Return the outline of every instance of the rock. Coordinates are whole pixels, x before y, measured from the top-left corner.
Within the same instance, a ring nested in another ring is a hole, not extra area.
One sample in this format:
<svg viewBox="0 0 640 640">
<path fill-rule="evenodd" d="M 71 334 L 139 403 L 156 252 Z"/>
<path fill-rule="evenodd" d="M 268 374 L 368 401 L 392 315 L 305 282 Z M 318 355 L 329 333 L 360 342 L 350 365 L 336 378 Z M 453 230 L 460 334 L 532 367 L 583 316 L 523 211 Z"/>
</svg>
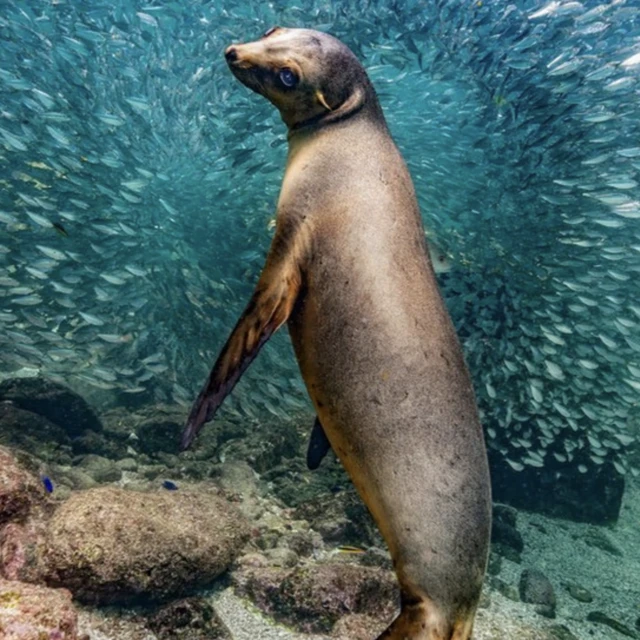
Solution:
<svg viewBox="0 0 640 640">
<path fill-rule="evenodd" d="M 181 461 L 180 457 L 174 454 L 162 452 L 159 452 L 156 456 L 156 458 L 160 464 L 164 465 L 167 469 L 175 469 L 181 465 Z"/>
<path fill-rule="evenodd" d="M 10 523 L 0 529 L 0 576 L 10 580 L 16 580 L 35 583 L 40 582 L 42 578 L 41 558 L 40 551 L 45 540 L 48 517 L 43 513 L 35 513 L 23 523 Z"/>
<path fill-rule="evenodd" d="M 493 519 L 491 540 L 492 544 L 498 544 L 513 548 L 519 555 L 524 549 L 524 542 L 521 534 L 516 528 L 516 510 L 510 507 L 502 505 L 495 505 L 493 511 Z"/>
<path fill-rule="evenodd" d="M 587 545 L 597 548 L 610 554 L 618 557 L 622 557 L 623 553 L 608 537 L 605 532 L 600 529 L 592 526 L 586 533 L 584 540 Z"/>
<path fill-rule="evenodd" d="M 0 445 L 18 448 L 31 453 L 45 460 L 55 458 L 62 446 L 70 446 L 71 441 L 64 429 L 42 416 L 27 410 L 18 407 L 9 402 L 0 402 Z"/>
<path fill-rule="evenodd" d="M 99 484 L 103 483 L 118 482 L 122 476 L 122 471 L 117 465 L 115 461 L 96 455 L 89 454 L 83 457 L 81 464 L 82 469 Z"/>
<path fill-rule="evenodd" d="M 40 415 L 59 426 L 71 437 L 78 436 L 88 429 L 97 432 L 102 431 L 102 424 L 93 410 L 83 398 L 65 386 L 41 377 L 32 378 L 15 378 L 6 380 L 0 383 L 0 401 L 10 401 L 17 407 Z"/>
<path fill-rule="evenodd" d="M 220 444 L 219 454 L 221 458 L 246 461 L 256 472 L 261 473 L 272 472 L 284 459 L 299 456 L 300 440 L 294 424 L 287 421 L 261 421 L 260 429 L 252 429 L 245 432 L 241 438 L 232 439 Z M 301 489 L 298 483 L 298 491 Z"/>
<path fill-rule="evenodd" d="M 262 492 L 258 483 L 258 478 L 256 473 L 246 461 L 230 460 L 217 467 L 216 480 L 219 485 L 229 492 L 236 493 L 242 498 L 242 502 L 238 506 L 245 516 L 251 520 L 257 520 L 265 511 L 260 499 Z"/>
<path fill-rule="evenodd" d="M 174 601 L 161 608 L 150 617 L 147 624 L 151 631 L 155 633 L 158 640 L 232 640 L 232 636 L 227 628 L 219 618 L 210 604 L 203 598 L 193 597 Z"/>
<path fill-rule="evenodd" d="M 266 550 L 264 555 L 268 558 L 269 562 L 272 566 L 289 568 L 297 565 L 299 559 L 297 554 L 290 549 L 282 547 L 278 547 Z"/>
<path fill-rule="evenodd" d="M 135 412 L 122 412 L 116 411 L 110 412 L 107 422 L 111 429 L 129 437 L 134 433 L 136 437 L 134 447 L 137 451 L 152 456 L 162 453 L 175 454 L 179 451 L 179 438 L 186 419 L 186 411 L 183 407 L 163 404 L 155 404 L 151 406 L 142 408 Z"/>
<path fill-rule="evenodd" d="M 504 580 L 500 578 L 492 578 L 491 583 L 492 587 L 504 596 L 509 599 L 515 602 L 520 602 L 520 596 L 518 590 L 515 586 L 508 583 Z"/>
<path fill-rule="evenodd" d="M 86 490 L 95 487 L 97 484 L 96 480 L 84 470 L 78 467 L 73 467 L 64 471 L 62 477 L 66 478 L 73 488 L 77 490 Z"/>
<path fill-rule="evenodd" d="M 534 569 L 526 569 L 522 571 L 519 586 L 519 593 L 520 597 L 523 602 L 541 605 L 544 607 L 542 615 L 555 611 L 556 601 L 555 593 L 553 587 L 547 577 L 541 571 Z"/>
<path fill-rule="evenodd" d="M 369 640 L 372 638 L 377 638 L 385 629 L 390 621 L 382 621 L 374 617 L 360 614 L 349 614 L 339 619 L 332 630 L 331 637 L 340 640 Z"/>
<path fill-rule="evenodd" d="M 393 563 L 389 552 L 387 548 L 372 547 L 366 548 L 366 552 L 360 555 L 356 555 L 354 559 L 361 565 L 377 567 L 391 571 L 393 568 Z"/>
<path fill-rule="evenodd" d="M 175 452 L 178 448 L 178 438 L 184 425 L 180 422 L 169 419 L 163 419 L 155 418 L 142 422 L 137 426 L 136 433 L 139 439 L 136 448 L 141 451 L 150 455 L 156 454 L 160 452 Z"/>
<path fill-rule="evenodd" d="M 129 602 L 133 600 L 161 600 L 181 596 L 209 584 L 224 571 L 238 554 L 248 535 L 248 524 L 236 508 L 208 486 L 183 486 L 177 491 L 137 492 L 111 487 L 100 488 L 74 494 L 56 510 L 48 529 L 44 557 L 45 578 L 53 586 L 67 586 L 78 600 L 91 603 Z"/>
<path fill-rule="evenodd" d="M 4 523 L 11 521 L 22 521 L 26 518 L 34 506 L 43 504 L 46 498 L 46 493 L 40 480 L 17 461 L 16 456 L 8 449 L 0 446 L 0 526 Z"/>
<path fill-rule="evenodd" d="M 247 568 L 266 567 L 270 564 L 266 556 L 262 554 L 254 552 L 250 552 L 240 557 L 236 561 L 236 566 L 240 568 Z"/>
<path fill-rule="evenodd" d="M 70 487 L 64 484 L 58 484 L 55 489 L 51 497 L 57 502 L 66 501 L 70 496 L 72 491 Z"/>
<path fill-rule="evenodd" d="M 571 596 L 576 600 L 581 602 L 588 603 L 593 601 L 593 595 L 586 589 L 574 583 L 571 583 L 566 585 L 567 590 Z"/>
<path fill-rule="evenodd" d="M 366 614 L 389 624 L 399 604 L 397 583 L 392 572 L 355 565 L 329 563 L 325 564 L 311 564 L 293 569 L 263 568 L 250 568 L 244 567 L 233 572 L 232 577 L 238 593 L 248 597 L 261 609 L 278 620 L 292 626 L 305 633 L 328 633 L 337 621 L 344 616 L 352 614 Z"/>
<path fill-rule="evenodd" d="M 517 564 L 522 564 L 521 556 L 519 552 L 511 546 L 505 545 L 498 543 L 492 544 L 492 551 L 496 554 L 505 559 Z"/>
<path fill-rule="evenodd" d="M 317 500 L 332 494 L 336 495 L 348 488 L 354 493 L 352 484 L 344 469 L 331 452 L 323 461 L 320 469 L 313 471 L 308 470 L 306 463 L 306 444 L 309 436 L 308 432 L 313 422 L 313 415 L 306 422 L 306 430 L 302 433 L 301 440 L 305 444 L 293 458 L 283 460 L 283 463 L 261 474 L 262 479 L 269 484 L 269 491 L 288 506 L 296 508 L 306 504 L 313 503 Z"/>
<path fill-rule="evenodd" d="M 504 502 L 514 506 L 553 517 L 597 524 L 615 524 L 619 516 L 625 485 L 625 477 L 619 474 L 609 461 L 585 474 L 579 472 L 577 464 L 556 462 L 550 455 L 546 458 L 544 468 L 530 467 L 517 471 L 510 467 L 504 455 L 497 449 L 488 449 L 492 486 L 492 494 L 495 501 Z M 583 496 L 590 496 L 589 500 L 585 501 Z"/>
<path fill-rule="evenodd" d="M 71 602 L 71 595 L 66 589 L 50 589 L 45 587 L 0 579 L 0 637 L 4 640 L 78 640 L 77 614 Z"/>
<path fill-rule="evenodd" d="M 555 606 L 547 605 L 540 605 L 535 608 L 535 612 L 540 615 L 547 618 L 551 619 L 555 619 L 556 615 Z"/>
<path fill-rule="evenodd" d="M 286 539 L 287 545 L 293 551 L 300 556 L 305 557 L 311 556 L 314 552 L 322 546 L 322 538 L 317 532 L 306 530 L 297 530 L 289 534 Z"/>
<path fill-rule="evenodd" d="M 548 630 L 554 639 L 561 640 L 579 640 L 565 625 L 561 625 L 552 625 Z"/>
<path fill-rule="evenodd" d="M 493 522 L 500 522 L 508 525 L 514 528 L 517 526 L 517 509 L 508 505 L 496 503 L 492 507 Z"/>
<path fill-rule="evenodd" d="M 596 611 L 592 611 L 587 616 L 587 620 L 602 625 L 604 625 L 616 631 L 621 635 L 632 638 L 638 638 L 638 634 L 633 630 L 622 623 L 602 612 Z"/>
<path fill-rule="evenodd" d="M 492 551 L 489 557 L 487 572 L 490 576 L 498 576 L 502 568 L 502 557 Z"/>
<path fill-rule="evenodd" d="M 116 461 L 116 465 L 120 470 L 129 472 L 133 472 L 137 471 L 138 465 L 137 461 L 133 458 L 128 457 L 128 458 L 121 459 Z"/>
<path fill-rule="evenodd" d="M 485 609 L 489 609 L 492 601 L 490 593 L 488 589 L 483 589 L 481 593 L 480 599 L 478 605 L 478 610 Z"/>
<path fill-rule="evenodd" d="M 103 456 L 114 459 L 120 458 L 128 455 L 127 450 L 127 444 L 111 440 L 105 431 L 99 433 L 88 430 L 81 435 L 73 439 L 72 446 L 75 454 L 94 454 Z"/>
<path fill-rule="evenodd" d="M 149 480 L 154 480 L 165 473 L 166 469 L 161 465 L 147 465 L 139 469 L 144 477 Z"/>
<path fill-rule="evenodd" d="M 336 494 L 321 495 L 315 500 L 301 504 L 295 511 L 295 518 L 309 521 L 313 529 L 322 535 L 325 542 L 333 544 L 347 544 L 359 546 L 385 546 L 369 512 L 353 488 Z"/>
</svg>

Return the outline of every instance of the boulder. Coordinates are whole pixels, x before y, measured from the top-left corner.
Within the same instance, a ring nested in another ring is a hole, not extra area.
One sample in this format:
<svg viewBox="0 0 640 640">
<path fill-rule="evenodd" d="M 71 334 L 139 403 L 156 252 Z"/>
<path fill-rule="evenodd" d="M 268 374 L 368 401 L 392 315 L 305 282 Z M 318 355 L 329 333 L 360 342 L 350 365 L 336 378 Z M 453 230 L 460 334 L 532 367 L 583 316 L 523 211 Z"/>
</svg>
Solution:
<svg viewBox="0 0 640 640">
<path fill-rule="evenodd" d="M 83 398 L 65 386 L 41 377 L 31 378 L 13 378 L 0 382 L 0 402 L 9 401 L 18 408 L 38 414 L 46 418 L 60 427 L 71 437 L 77 436 L 88 430 L 98 432 L 102 430 L 102 424 L 93 410 Z"/>
<path fill-rule="evenodd" d="M 577 464 L 561 463 L 556 462 L 548 456 L 544 468 L 526 467 L 521 471 L 515 471 L 500 452 L 490 448 L 488 452 L 494 501 L 507 503 L 515 507 L 543 514 L 547 516 L 597 524 L 615 524 L 619 516 L 625 487 L 625 478 L 608 462 L 587 473 L 580 473 Z M 585 500 L 583 496 L 589 496 L 590 500 Z"/>
<path fill-rule="evenodd" d="M 321 534 L 325 542 L 331 544 L 347 544 L 359 546 L 363 545 L 367 546 L 372 545 L 383 546 L 382 538 L 368 510 L 354 489 L 350 489 L 333 494 L 327 494 L 319 495 L 314 499 L 299 505 L 295 511 L 295 518 L 307 520 L 315 531 Z"/>
<path fill-rule="evenodd" d="M 84 456 L 80 464 L 81 470 L 91 477 L 98 484 L 114 482 L 118 482 L 122 477 L 122 470 L 117 466 L 116 461 L 98 455 L 90 454 Z"/>
<path fill-rule="evenodd" d="M 5 640 L 78 640 L 77 614 L 72 604 L 70 592 L 64 589 L 51 589 L 45 587 L 0 579 L 0 639 Z"/>
<path fill-rule="evenodd" d="M 340 619 L 335 625 L 330 636 L 339 640 L 369 640 L 372 638 L 377 638 L 387 627 L 391 620 L 382 621 L 374 617 L 360 614 L 349 614 Z"/>
<path fill-rule="evenodd" d="M 179 452 L 179 438 L 186 419 L 185 409 L 179 406 L 155 403 L 150 406 L 141 407 L 136 411 L 123 411 L 121 407 L 111 410 L 105 414 L 104 420 L 106 429 L 116 437 L 128 439 L 135 433 L 134 449 L 142 453 L 153 456 L 161 453 L 167 453 L 174 454 Z"/>
<path fill-rule="evenodd" d="M 491 537 L 492 549 L 501 555 L 510 560 L 517 563 L 521 562 L 520 555 L 524 549 L 524 541 L 522 536 L 516 527 L 517 519 L 517 511 L 511 507 L 504 505 L 496 504 L 493 508 L 493 515 Z"/>
<path fill-rule="evenodd" d="M 18 448 L 31 453 L 42 459 L 54 458 L 61 446 L 70 445 L 70 438 L 63 428 L 38 414 L 18 407 L 8 401 L 0 401 L 0 445 Z"/>
<path fill-rule="evenodd" d="M 26 519 L 33 507 L 41 504 L 45 501 L 46 493 L 40 480 L 32 473 L 19 463 L 16 457 L 9 449 L 0 446 L 0 527 L 10 521 L 20 521 Z"/>
<path fill-rule="evenodd" d="M 555 617 L 556 596 L 552 585 L 548 578 L 541 571 L 534 569 L 526 569 L 522 571 L 519 584 L 519 594 L 522 601 L 528 603 L 536 604 L 542 607 L 536 610 L 547 617 Z"/>
<path fill-rule="evenodd" d="M 112 487 L 98 488 L 75 493 L 57 509 L 48 527 L 43 560 L 45 579 L 51 586 L 66 586 L 79 601 L 91 603 L 129 603 L 133 600 L 163 600 L 182 596 L 209 584 L 226 569 L 236 557 L 248 536 L 249 525 L 236 508 L 209 485 L 182 485 L 178 491 L 138 492 Z"/>
<path fill-rule="evenodd" d="M 293 423 L 289 421 L 275 420 L 261 420 L 260 428 L 247 431 L 242 437 L 225 440 L 224 431 L 218 436 L 219 446 L 219 455 L 227 459 L 245 460 L 255 471 L 261 474 L 274 471 L 284 460 L 288 460 L 299 455 L 300 441 L 299 436 Z M 301 488 L 298 482 L 297 487 L 299 492 Z M 279 471 L 286 473 L 285 469 Z"/>
<path fill-rule="evenodd" d="M 46 535 L 46 530 L 48 519 L 42 510 L 37 510 L 35 514 L 30 517 L 23 523 L 11 522 L 0 528 L 0 576 L 10 580 L 16 580 L 35 583 L 41 582 L 42 571 L 41 562 L 41 551 Z"/>
<path fill-rule="evenodd" d="M 306 633 L 328 633 L 342 617 L 353 614 L 372 616 L 381 623 L 389 624 L 397 610 L 399 603 L 398 587 L 392 572 L 374 568 L 340 563 L 311 564 L 293 569 L 245 566 L 233 572 L 232 577 L 237 592 L 251 599 L 255 605 L 278 620 Z"/>
<path fill-rule="evenodd" d="M 158 640 L 231 640 L 231 635 L 228 629 L 220 619 L 211 605 L 204 598 L 192 597 L 174 601 L 162 607 L 149 617 L 147 625 L 154 633 Z"/>
</svg>

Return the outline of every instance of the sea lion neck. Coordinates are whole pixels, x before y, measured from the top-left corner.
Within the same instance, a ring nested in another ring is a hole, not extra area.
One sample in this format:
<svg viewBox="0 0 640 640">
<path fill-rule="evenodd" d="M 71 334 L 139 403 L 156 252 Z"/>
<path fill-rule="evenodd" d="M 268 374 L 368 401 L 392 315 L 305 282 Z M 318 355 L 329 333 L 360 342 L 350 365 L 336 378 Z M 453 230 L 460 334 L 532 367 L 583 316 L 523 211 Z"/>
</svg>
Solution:
<svg viewBox="0 0 640 640">
<path fill-rule="evenodd" d="M 387 131 L 386 122 L 375 91 L 369 80 L 365 78 L 362 83 L 357 85 L 349 96 L 343 102 L 327 112 L 315 115 L 305 120 L 297 120 L 293 117 L 288 119 L 287 114 L 282 114 L 283 120 L 288 127 L 288 140 L 315 132 L 340 123 L 365 119 Z"/>
</svg>

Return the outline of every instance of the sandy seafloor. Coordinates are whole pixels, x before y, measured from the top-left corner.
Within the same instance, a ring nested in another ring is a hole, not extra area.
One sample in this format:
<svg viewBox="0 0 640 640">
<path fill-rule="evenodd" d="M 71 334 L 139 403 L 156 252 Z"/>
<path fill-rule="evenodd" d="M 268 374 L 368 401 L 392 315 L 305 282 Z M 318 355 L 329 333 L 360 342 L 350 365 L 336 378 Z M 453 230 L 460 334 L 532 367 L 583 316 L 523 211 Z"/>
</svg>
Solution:
<svg viewBox="0 0 640 640">
<path fill-rule="evenodd" d="M 627 488 L 619 521 L 616 526 L 600 528 L 614 545 L 623 552 L 622 558 L 588 545 L 584 540 L 592 526 L 519 511 L 518 528 L 526 541 L 521 565 L 503 559 L 500 578 L 516 588 L 523 568 L 536 568 L 545 573 L 554 586 L 557 599 L 557 616 L 555 620 L 545 618 L 534 612 L 535 606 L 513 601 L 485 585 L 490 606 L 479 610 L 473 640 L 549 640 L 548 629 L 554 625 L 565 625 L 579 640 L 614 640 L 626 637 L 610 627 L 586 621 L 588 613 L 595 610 L 603 612 L 632 629 L 640 615 L 640 484 L 636 481 Z M 233 640 L 321 640 L 329 636 L 296 633 L 262 615 L 249 603 L 235 596 L 230 587 L 214 590 L 210 595 L 212 604 L 233 635 Z M 90 635 L 91 640 L 155 640 L 155 636 L 133 619 L 95 610 L 80 609 L 81 631 Z M 571 581 L 589 590 L 593 596 L 592 603 L 583 603 L 572 598 L 564 585 Z"/>
</svg>

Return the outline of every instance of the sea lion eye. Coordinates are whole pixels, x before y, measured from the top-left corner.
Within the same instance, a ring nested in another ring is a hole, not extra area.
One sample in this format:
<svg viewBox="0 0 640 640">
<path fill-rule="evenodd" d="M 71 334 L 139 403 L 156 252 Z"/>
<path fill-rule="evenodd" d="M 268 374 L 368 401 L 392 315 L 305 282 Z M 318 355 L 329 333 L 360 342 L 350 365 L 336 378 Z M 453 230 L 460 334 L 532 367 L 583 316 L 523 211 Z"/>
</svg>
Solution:
<svg viewBox="0 0 640 640">
<path fill-rule="evenodd" d="M 295 73 L 288 67 L 283 67 L 279 72 L 278 77 L 283 86 L 287 88 L 292 88 L 296 86 L 298 82 L 298 79 Z"/>
</svg>

